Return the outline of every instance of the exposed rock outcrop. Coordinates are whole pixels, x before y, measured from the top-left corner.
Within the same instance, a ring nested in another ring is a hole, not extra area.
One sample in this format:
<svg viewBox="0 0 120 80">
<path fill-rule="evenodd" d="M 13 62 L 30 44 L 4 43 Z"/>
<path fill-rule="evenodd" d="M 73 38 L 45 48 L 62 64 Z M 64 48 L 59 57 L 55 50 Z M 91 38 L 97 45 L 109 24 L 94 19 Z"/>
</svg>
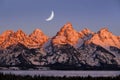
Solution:
<svg viewBox="0 0 120 80">
<path fill-rule="evenodd" d="M 120 48 L 120 41 L 119 37 L 114 35 L 106 28 L 103 28 L 95 34 L 93 36 L 89 41 L 88 39 L 88 43 L 93 43 L 101 46 L 105 48 L 109 48 L 110 46 L 114 46 Z"/>
<path fill-rule="evenodd" d="M 78 32 L 74 29 L 73 28 L 71 23 L 68 23 L 64 25 L 56 35 L 52 38 L 48 38 L 41 30 L 37 29 L 32 32 L 29 36 L 25 34 L 22 30 L 19 30 L 15 32 L 8 30 L 4 32 L 0 35 L 0 67 L 23 67 L 27 69 L 29 68 L 27 67 L 33 68 L 37 68 L 42 66 L 45 67 L 49 67 L 52 69 L 91 69 L 95 70 L 96 69 L 109 70 L 113 70 L 120 69 L 120 37 L 113 34 L 106 28 L 102 28 L 101 30 L 96 33 L 97 32 L 93 32 L 86 28 L 79 32 Z"/>
<path fill-rule="evenodd" d="M 68 23 L 64 25 L 56 35 L 53 39 L 52 42 L 54 45 L 67 44 L 73 45 L 77 43 L 79 38 L 79 33 L 75 30 L 73 28 L 71 23 Z"/>
</svg>

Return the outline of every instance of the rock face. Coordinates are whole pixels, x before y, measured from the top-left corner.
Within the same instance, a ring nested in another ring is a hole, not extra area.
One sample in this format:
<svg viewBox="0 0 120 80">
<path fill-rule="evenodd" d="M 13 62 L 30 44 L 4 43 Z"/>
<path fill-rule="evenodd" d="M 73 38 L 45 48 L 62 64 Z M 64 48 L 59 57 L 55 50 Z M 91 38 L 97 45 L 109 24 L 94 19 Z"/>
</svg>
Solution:
<svg viewBox="0 0 120 80">
<path fill-rule="evenodd" d="M 33 48 L 34 47 L 38 47 L 39 46 L 40 47 L 41 46 L 47 41 L 48 37 L 42 33 L 39 29 L 36 29 L 32 34 L 28 36 L 29 35 L 27 35 L 21 30 L 17 30 L 19 31 L 14 32 L 10 30 L 4 32 L 0 37 L 0 47 L 2 48 L 6 48 L 10 46 L 11 45 L 20 43 L 26 46 L 27 47 Z"/>
<path fill-rule="evenodd" d="M 89 43 L 93 43 L 101 46 L 104 47 L 108 48 L 110 46 L 114 46 L 120 48 L 120 41 L 119 37 L 114 35 L 110 32 L 109 32 L 107 28 L 103 28 L 95 34 L 93 36 L 88 42 Z"/>
<path fill-rule="evenodd" d="M 16 66 L 22 68 L 20 69 L 24 69 L 32 67 L 33 69 L 34 65 L 40 65 L 40 62 L 39 57 L 43 55 L 42 54 L 39 50 L 40 49 L 35 48 L 37 49 L 30 49 L 23 45 L 24 44 L 19 43 L 17 44 L 15 44 L 8 47 L 4 50 L 0 50 L 0 66 L 4 66 L 2 67 L 8 66 L 12 67 Z"/>
<path fill-rule="evenodd" d="M 80 38 L 84 38 L 86 36 L 93 35 L 95 33 L 91 31 L 87 28 L 86 28 L 84 29 L 83 30 L 79 32 L 79 36 Z"/>
<path fill-rule="evenodd" d="M 48 41 L 48 37 L 39 29 L 35 29 L 33 32 L 33 34 L 32 32 L 29 36 L 31 40 L 35 42 L 35 45 L 41 46 L 46 42 Z"/>
<path fill-rule="evenodd" d="M 99 31 L 97 32 L 93 32 L 86 28 L 79 32 L 78 32 L 74 29 L 73 28 L 71 23 L 68 23 L 64 25 L 56 35 L 52 38 L 48 38 L 41 30 L 37 29 L 32 32 L 29 36 L 25 34 L 22 30 L 17 30 L 19 31 L 14 32 L 10 30 L 6 31 L 0 35 L 0 67 L 20 67 L 20 69 L 24 69 L 40 67 L 40 66 L 45 67 L 50 67 L 50 69 L 86 69 L 84 70 L 89 69 L 96 70 L 97 69 L 104 70 L 119 70 L 120 68 L 120 37 L 118 36 L 113 35 L 107 28 L 103 28 Z"/>
<path fill-rule="evenodd" d="M 4 32 L 0 35 L 0 47 L 4 47 L 5 48 L 6 47 L 6 43 L 9 44 L 11 43 L 6 40 L 9 40 L 10 36 L 11 36 L 15 33 L 11 30 L 8 30 Z"/>
<path fill-rule="evenodd" d="M 64 25 L 53 39 L 52 42 L 54 45 L 58 45 L 63 44 L 61 45 L 65 44 L 68 44 L 73 45 L 77 43 L 79 38 L 79 36 L 78 32 L 74 30 L 71 23 L 68 23 Z"/>
<path fill-rule="evenodd" d="M 59 32 L 57 32 L 56 36 L 53 37 L 52 42 L 54 45 L 60 45 L 69 44 L 73 46 L 75 46 L 77 44 L 81 44 L 82 43 L 89 38 L 94 34 L 93 32 L 86 28 L 79 32 L 78 32 L 75 30 L 73 28 L 71 23 L 68 23 L 66 24 L 61 28 Z"/>
</svg>

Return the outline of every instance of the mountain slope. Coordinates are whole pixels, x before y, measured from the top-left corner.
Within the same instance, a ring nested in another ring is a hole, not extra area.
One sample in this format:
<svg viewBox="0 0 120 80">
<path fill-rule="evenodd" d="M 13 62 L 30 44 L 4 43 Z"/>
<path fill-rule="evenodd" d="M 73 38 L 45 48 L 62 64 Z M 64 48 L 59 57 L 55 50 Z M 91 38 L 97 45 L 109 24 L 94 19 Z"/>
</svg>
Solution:
<svg viewBox="0 0 120 80">
<path fill-rule="evenodd" d="M 72 45 L 76 44 L 79 38 L 79 36 L 78 32 L 74 30 L 71 23 L 68 23 L 64 25 L 56 35 L 53 39 L 52 42 L 54 45 L 67 44 L 71 44 Z"/>
<path fill-rule="evenodd" d="M 54 37 L 50 38 L 49 38 L 39 29 L 34 30 L 30 35 L 26 35 L 22 30 L 19 30 L 15 32 L 11 31 L 13 30 L 8 30 L 4 32 L 0 35 L 0 67 L 20 67 L 20 69 L 25 69 L 43 67 L 48 67 L 51 69 L 91 69 L 96 70 L 94 69 L 107 70 L 113 70 L 120 69 L 120 37 L 113 34 L 106 28 L 102 28 L 101 30 L 97 32 L 93 32 L 86 28 L 80 31 L 79 32 L 74 29 L 73 28 L 71 23 L 67 23 L 60 29 Z"/>
<path fill-rule="evenodd" d="M 39 29 L 35 29 L 29 36 L 32 41 L 36 43 L 33 45 L 36 45 L 36 47 L 40 47 L 41 46 L 46 42 L 48 41 L 48 37 Z M 32 44 L 31 43 L 31 45 L 32 45 Z"/>
<path fill-rule="evenodd" d="M 103 28 L 95 34 L 94 35 L 89 41 L 88 39 L 88 43 L 93 43 L 101 46 L 105 48 L 109 48 L 109 46 L 114 46 L 118 48 L 120 48 L 120 41 L 119 37 L 114 35 L 110 32 L 109 32 L 107 28 Z"/>
<path fill-rule="evenodd" d="M 0 37 L 0 46 L 1 48 L 5 48 L 11 46 L 11 45 L 20 43 L 26 46 L 27 47 L 32 48 L 36 47 L 40 47 L 47 41 L 48 37 L 42 33 L 43 32 L 38 29 L 34 30 L 36 31 L 32 31 L 34 32 L 29 35 L 29 36 L 25 34 L 22 30 L 17 30 L 19 31 L 14 32 L 10 30 L 3 32 L 2 36 L 1 34 Z"/>
</svg>

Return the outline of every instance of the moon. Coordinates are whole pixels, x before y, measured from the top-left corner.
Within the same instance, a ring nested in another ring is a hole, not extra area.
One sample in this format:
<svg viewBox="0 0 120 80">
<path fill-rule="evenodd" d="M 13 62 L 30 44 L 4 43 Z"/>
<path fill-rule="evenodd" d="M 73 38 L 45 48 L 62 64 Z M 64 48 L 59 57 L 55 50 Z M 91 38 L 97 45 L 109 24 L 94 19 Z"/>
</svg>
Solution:
<svg viewBox="0 0 120 80">
<path fill-rule="evenodd" d="M 46 21 L 51 21 L 54 17 L 54 11 L 51 11 L 51 13 L 50 17 L 47 18 Z"/>
</svg>

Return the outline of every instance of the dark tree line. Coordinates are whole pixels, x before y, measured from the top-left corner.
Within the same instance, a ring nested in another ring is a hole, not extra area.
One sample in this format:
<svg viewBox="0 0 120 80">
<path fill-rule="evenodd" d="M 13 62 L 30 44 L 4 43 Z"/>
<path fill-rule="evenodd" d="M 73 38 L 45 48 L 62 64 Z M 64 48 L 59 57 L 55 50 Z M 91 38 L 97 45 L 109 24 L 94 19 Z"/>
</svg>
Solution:
<svg viewBox="0 0 120 80">
<path fill-rule="evenodd" d="M 54 77 L 50 76 L 52 77 L 38 76 L 27 76 L 29 75 L 25 76 L 17 75 L 10 74 L 6 74 L 0 73 L 0 80 L 120 80 L 120 75 L 115 77 L 89 77 L 91 76 L 85 77 L 65 77 L 67 76 L 61 77 Z"/>
</svg>

